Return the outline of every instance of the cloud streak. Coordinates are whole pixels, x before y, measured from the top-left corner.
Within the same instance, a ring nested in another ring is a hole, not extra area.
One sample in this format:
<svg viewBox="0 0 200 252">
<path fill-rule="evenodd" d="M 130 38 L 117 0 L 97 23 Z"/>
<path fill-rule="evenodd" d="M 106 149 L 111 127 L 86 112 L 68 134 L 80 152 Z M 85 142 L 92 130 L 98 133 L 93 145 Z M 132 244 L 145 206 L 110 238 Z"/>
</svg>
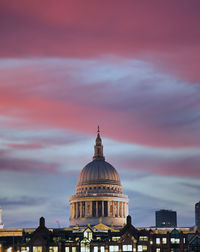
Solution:
<svg viewBox="0 0 200 252">
<path fill-rule="evenodd" d="M 197 1 L 189 2 L 184 0 L 181 6 L 177 3 L 166 2 L 161 4 L 158 0 L 153 3 L 127 3 L 126 5 L 112 1 L 109 3 L 93 3 L 89 1 L 83 4 L 80 1 L 76 3 L 59 2 L 59 4 L 47 1 L 41 2 L 39 10 L 37 4 L 31 1 L 28 5 L 24 0 L 20 5 L 13 3 L 11 7 L 8 2 L 1 2 L 1 48 L 5 48 L 0 53 L 0 57 L 67 57 L 86 58 L 109 54 L 140 59 L 150 60 L 162 68 L 181 77 L 195 81 L 199 81 L 200 77 L 198 71 L 200 59 L 197 53 L 199 50 L 200 34 L 198 25 L 199 21 L 199 12 L 200 6 Z M 113 4 L 116 10 L 113 13 Z"/>
<path fill-rule="evenodd" d="M 11 79 L 7 74 L 7 70 L 1 68 L 0 107 L 2 115 L 12 117 L 16 119 L 15 126 L 38 127 L 46 127 L 75 130 L 77 132 L 85 132 L 90 135 L 100 120 L 102 126 L 105 130 L 105 135 L 123 141 L 134 142 L 140 145 L 178 147 L 200 146 L 199 131 L 200 127 L 200 116 L 199 112 L 200 106 L 200 89 L 199 85 L 182 82 L 162 73 L 156 73 L 156 69 L 150 64 L 139 61 L 124 60 L 118 64 L 105 60 L 63 60 L 59 59 L 50 61 L 43 59 L 43 61 L 32 60 L 18 61 L 9 61 L 14 67 L 8 71 L 14 72 Z M 55 85 L 56 80 L 60 85 Z M 138 71 L 142 66 L 143 70 Z M 31 80 L 27 84 L 27 79 Z M 17 67 L 14 65 L 19 62 Z M 17 90 L 12 88 L 17 87 Z"/>
<path fill-rule="evenodd" d="M 10 155 L 4 155 L 7 154 L 5 151 L 3 156 L 2 154 L 0 157 L 0 172 L 12 172 L 23 173 L 42 174 L 49 174 L 58 175 L 59 173 L 59 165 L 55 163 L 48 163 L 32 160 L 28 159 L 24 159 L 12 158 L 12 156 Z"/>
</svg>

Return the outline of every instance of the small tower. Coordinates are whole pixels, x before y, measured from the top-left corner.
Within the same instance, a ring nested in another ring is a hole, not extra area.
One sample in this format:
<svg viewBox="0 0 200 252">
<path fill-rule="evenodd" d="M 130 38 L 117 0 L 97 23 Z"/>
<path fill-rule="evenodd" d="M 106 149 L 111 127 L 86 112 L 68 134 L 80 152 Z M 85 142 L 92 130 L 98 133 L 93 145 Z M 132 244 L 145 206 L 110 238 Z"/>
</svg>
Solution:
<svg viewBox="0 0 200 252">
<path fill-rule="evenodd" d="M 2 229 L 4 225 L 3 226 L 2 219 L 2 209 L 0 205 L 0 229 Z"/>
</svg>

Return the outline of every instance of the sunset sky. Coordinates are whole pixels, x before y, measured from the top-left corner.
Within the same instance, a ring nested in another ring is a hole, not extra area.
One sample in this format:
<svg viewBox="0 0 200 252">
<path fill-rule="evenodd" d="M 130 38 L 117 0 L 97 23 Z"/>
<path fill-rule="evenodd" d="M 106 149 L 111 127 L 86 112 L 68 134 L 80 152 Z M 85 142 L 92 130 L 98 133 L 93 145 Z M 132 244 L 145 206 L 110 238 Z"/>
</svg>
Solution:
<svg viewBox="0 0 200 252">
<path fill-rule="evenodd" d="M 3 220 L 5 227 L 37 227 L 39 217 L 44 216 L 48 227 L 58 227 L 58 220 L 61 227 L 67 227 L 69 223 L 69 198 L 74 192 L 80 170 L 92 159 L 97 127 L 100 125 L 105 157 L 119 172 L 123 187 L 123 192 L 130 197 L 129 210 L 136 227 L 155 225 L 155 211 L 161 209 L 169 209 L 177 211 L 178 219 L 178 226 L 194 226 L 194 204 L 200 200 L 200 0 L 164 1 L 123 1 L 118 0 L 112 1 L 89 0 L 79 1 L 26 0 L 14 1 L 0 0 L 0 205 L 3 210 Z"/>
</svg>

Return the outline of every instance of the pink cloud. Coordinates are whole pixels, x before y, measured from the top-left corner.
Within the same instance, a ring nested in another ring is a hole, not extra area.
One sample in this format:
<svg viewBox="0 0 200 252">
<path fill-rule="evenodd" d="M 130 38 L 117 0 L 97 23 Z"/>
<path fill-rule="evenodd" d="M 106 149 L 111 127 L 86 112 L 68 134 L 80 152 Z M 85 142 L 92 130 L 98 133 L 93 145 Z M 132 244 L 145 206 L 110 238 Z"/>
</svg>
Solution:
<svg viewBox="0 0 200 252">
<path fill-rule="evenodd" d="M 59 175 L 60 173 L 57 164 L 50 163 L 46 163 L 37 161 L 23 159 L 19 159 L 10 157 L 6 158 L 4 157 L 0 157 L 0 171 L 13 172 L 22 173 L 41 174 L 48 174 Z"/>
<path fill-rule="evenodd" d="M 193 155 L 192 157 L 188 156 L 184 157 L 178 157 L 174 158 L 170 157 L 166 158 L 157 157 L 143 156 L 130 158 L 130 157 L 125 160 L 124 161 L 123 157 L 121 161 L 119 159 L 119 167 L 121 162 L 123 164 L 124 169 L 142 171 L 151 174 L 166 176 L 188 177 L 195 178 L 200 178 L 200 169 L 199 165 L 200 161 L 199 156 L 197 156 Z"/>
<path fill-rule="evenodd" d="M 106 79 L 99 83 L 97 78 L 96 83 L 88 85 L 86 80 L 82 76 L 85 70 L 72 66 L 60 69 L 59 66 L 52 66 L 46 61 L 37 65 L 37 61 L 16 61 L 16 66 L 11 64 L 10 68 L 6 67 L 1 69 L 0 104 L 0 115 L 13 118 L 17 120 L 5 122 L 11 127 L 14 127 L 35 129 L 39 128 L 62 129 L 69 129 L 76 132 L 89 134 L 93 135 L 98 123 L 102 127 L 104 136 L 122 141 L 151 146 L 166 146 L 174 148 L 181 147 L 200 146 L 200 140 L 198 137 L 200 119 L 198 113 L 200 104 L 197 86 L 180 83 L 171 79 L 166 81 L 164 77 L 149 78 L 136 80 L 136 75 L 130 76 L 129 73 L 121 79 L 113 81 L 109 84 Z M 88 76 L 94 75 L 98 76 L 99 72 L 95 69 L 96 73 L 91 71 L 87 72 Z M 76 79 L 69 75 L 69 71 L 76 73 Z M 124 85 L 124 80 L 132 85 Z M 113 72 L 114 76 L 118 69 Z M 63 74 L 67 75 L 63 78 Z M 96 68 L 101 68 L 101 65 Z M 161 83 L 164 82 L 164 87 Z"/>
<path fill-rule="evenodd" d="M 44 147 L 44 145 L 37 143 L 20 144 L 16 143 L 13 143 L 11 144 L 6 144 L 6 146 L 11 148 L 14 149 L 40 149 Z"/>
<path fill-rule="evenodd" d="M 121 2 L 111 1 L 105 3 L 101 2 L 84 2 L 84 4 L 80 1 L 71 3 L 63 1 L 58 3 L 50 1 L 44 1 L 38 5 L 36 1 L 22 1 L 20 5 L 16 3 L 1 2 L 0 10 L 1 22 L 1 57 L 50 57 L 93 57 L 100 55 L 111 54 L 126 57 L 144 59 L 154 62 L 165 71 L 176 74 L 181 77 L 194 81 L 200 81 L 199 69 L 200 59 L 198 52 L 200 48 L 199 13 L 200 5 L 198 1 L 189 2 L 184 0 L 181 5 L 177 2 L 168 2 L 162 3 L 159 1 L 145 3 L 139 2 L 128 2 L 125 4 Z"/>
</svg>

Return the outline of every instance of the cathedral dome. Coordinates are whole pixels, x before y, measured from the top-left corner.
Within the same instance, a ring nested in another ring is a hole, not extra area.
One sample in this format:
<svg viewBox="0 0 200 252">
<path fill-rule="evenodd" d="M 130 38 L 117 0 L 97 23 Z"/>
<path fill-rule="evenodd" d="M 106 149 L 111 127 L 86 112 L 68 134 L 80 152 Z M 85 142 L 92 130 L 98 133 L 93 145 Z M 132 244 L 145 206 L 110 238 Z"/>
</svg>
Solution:
<svg viewBox="0 0 200 252">
<path fill-rule="evenodd" d="M 103 223 L 106 225 L 120 227 L 124 225 L 126 221 L 126 217 L 128 214 L 128 197 L 122 193 L 122 187 L 119 174 L 116 170 L 110 163 L 106 162 L 103 153 L 103 147 L 99 128 L 98 126 L 96 141 L 94 148 L 94 153 L 93 160 L 84 167 L 80 173 L 76 187 L 76 194 L 71 196 L 70 201 L 70 225 L 73 226 L 78 225 L 82 225 L 84 226 L 89 224 L 93 225 L 97 225 L 99 222 L 99 218 L 102 218 Z"/>
<path fill-rule="evenodd" d="M 85 185 L 98 184 L 104 184 L 117 185 L 121 186 L 120 178 L 118 173 L 114 167 L 110 164 L 104 160 L 96 160 L 96 159 L 86 165 L 81 172 L 79 176 L 78 182 L 77 186 Z"/>
</svg>

